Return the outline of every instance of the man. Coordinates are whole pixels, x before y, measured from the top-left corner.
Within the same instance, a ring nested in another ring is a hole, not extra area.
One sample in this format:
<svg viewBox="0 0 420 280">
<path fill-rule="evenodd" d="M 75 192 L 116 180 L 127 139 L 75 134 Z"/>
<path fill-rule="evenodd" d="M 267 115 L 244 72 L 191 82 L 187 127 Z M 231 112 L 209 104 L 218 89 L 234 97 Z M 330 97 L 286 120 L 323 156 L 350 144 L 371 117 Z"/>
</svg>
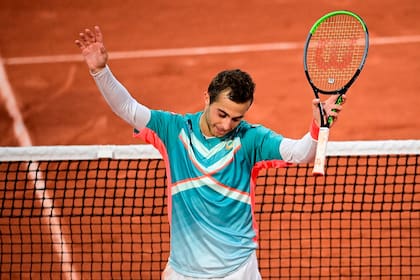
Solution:
<svg viewBox="0 0 420 280">
<path fill-rule="evenodd" d="M 97 25 L 93 31 L 86 29 L 75 42 L 81 50 L 88 67 L 100 91 L 114 112 L 136 129 L 139 137 L 152 144 L 161 152 L 167 166 L 168 188 L 168 212 L 171 229 L 171 245 L 169 261 L 161 279 L 238 279 L 245 280 L 261 279 L 255 252 L 257 247 L 257 226 L 253 213 L 256 170 L 262 166 L 279 166 L 280 162 L 297 163 L 306 163 L 312 161 L 315 153 L 320 120 L 318 109 L 319 100 L 315 99 L 312 103 L 314 120 L 308 133 L 298 140 L 288 139 L 262 126 L 250 124 L 243 119 L 252 103 L 255 85 L 249 74 L 238 69 L 222 71 L 213 78 L 205 95 L 203 111 L 184 115 L 150 109 L 134 100 L 127 90 L 117 81 L 107 65 L 108 55 L 103 43 L 103 36 Z M 327 114 L 336 118 L 342 107 L 335 104 L 336 97 L 330 97 L 324 105 Z"/>
</svg>

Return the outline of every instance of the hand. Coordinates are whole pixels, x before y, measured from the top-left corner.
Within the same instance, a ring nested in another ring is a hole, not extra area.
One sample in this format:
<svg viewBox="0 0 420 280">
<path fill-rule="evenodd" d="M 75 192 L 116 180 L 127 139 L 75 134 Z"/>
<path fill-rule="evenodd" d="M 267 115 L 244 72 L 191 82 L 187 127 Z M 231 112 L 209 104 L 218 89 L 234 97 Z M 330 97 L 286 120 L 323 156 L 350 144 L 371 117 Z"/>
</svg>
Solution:
<svg viewBox="0 0 420 280">
<path fill-rule="evenodd" d="M 86 63 L 91 73 L 97 73 L 106 66 L 108 58 L 108 54 L 104 46 L 102 33 L 99 27 L 95 25 L 93 33 L 90 29 L 85 29 L 84 34 L 82 31 L 79 35 L 80 39 L 75 41 L 75 43 L 81 50 Z"/>
<path fill-rule="evenodd" d="M 336 104 L 336 102 L 339 97 L 339 95 L 331 95 L 326 101 L 321 103 L 324 113 L 324 123 L 326 123 L 328 119 L 328 117 L 332 117 L 333 119 L 331 126 L 337 121 L 338 116 L 341 111 L 346 99 L 346 95 L 342 95 L 342 100 L 341 104 Z M 313 115 L 314 118 L 316 122 L 320 127 L 321 124 L 321 118 L 318 104 L 321 102 L 320 99 L 313 99 L 312 103 Z"/>
</svg>

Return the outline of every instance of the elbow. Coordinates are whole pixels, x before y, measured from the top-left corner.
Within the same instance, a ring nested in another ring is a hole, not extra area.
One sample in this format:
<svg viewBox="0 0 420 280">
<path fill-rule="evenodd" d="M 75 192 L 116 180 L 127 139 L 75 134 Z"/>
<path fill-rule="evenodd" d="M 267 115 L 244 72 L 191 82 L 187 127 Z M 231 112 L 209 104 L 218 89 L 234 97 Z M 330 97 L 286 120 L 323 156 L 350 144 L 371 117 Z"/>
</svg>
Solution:
<svg viewBox="0 0 420 280">
<path fill-rule="evenodd" d="M 295 163 L 309 163 L 313 162 L 315 158 L 316 148 L 316 141 L 311 138 L 309 134 L 299 140 L 285 139 L 284 138 L 280 146 L 280 153 L 282 157 L 286 162 Z"/>
</svg>

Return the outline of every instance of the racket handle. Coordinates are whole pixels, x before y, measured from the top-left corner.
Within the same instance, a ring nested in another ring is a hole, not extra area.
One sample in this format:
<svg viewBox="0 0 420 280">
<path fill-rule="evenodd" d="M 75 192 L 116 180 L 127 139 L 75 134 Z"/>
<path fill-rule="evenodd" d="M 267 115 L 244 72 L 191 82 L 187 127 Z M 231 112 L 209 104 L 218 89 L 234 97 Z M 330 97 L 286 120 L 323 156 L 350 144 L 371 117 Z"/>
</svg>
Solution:
<svg viewBox="0 0 420 280">
<path fill-rule="evenodd" d="M 326 154 L 327 146 L 329 135 L 329 128 L 327 127 L 321 127 L 319 131 L 318 138 L 317 148 L 316 153 L 314 164 L 313 172 L 312 172 L 314 176 L 323 176 L 325 173 L 325 168 Z"/>
<path fill-rule="evenodd" d="M 336 104 L 342 104 L 343 101 L 342 96 L 341 94 L 337 99 L 335 103 Z M 331 116 L 329 116 L 327 122 L 329 126 L 331 126 L 334 120 L 335 119 Z M 333 109 L 334 112 L 337 112 L 335 111 L 337 110 Z"/>
</svg>

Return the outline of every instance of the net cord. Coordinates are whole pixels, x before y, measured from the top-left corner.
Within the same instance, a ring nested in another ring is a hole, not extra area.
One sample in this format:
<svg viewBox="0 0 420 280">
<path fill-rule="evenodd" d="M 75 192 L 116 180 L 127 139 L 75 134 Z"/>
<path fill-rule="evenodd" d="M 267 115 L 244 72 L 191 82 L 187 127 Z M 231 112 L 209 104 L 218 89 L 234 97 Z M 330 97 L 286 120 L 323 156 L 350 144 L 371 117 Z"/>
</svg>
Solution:
<svg viewBox="0 0 420 280">
<path fill-rule="evenodd" d="M 158 159 L 162 158 L 158 151 L 151 145 L 140 144 L 142 145 L 80 145 L 58 146 L 42 146 L 20 147 L 0 147 L 0 161 L 31 161 L 54 160 L 87 160 L 104 158 L 115 159 Z M 420 140 L 391 140 L 373 141 L 329 141 L 327 147 L 327 156 L 358 155 L 376 155 L 399 154 L 420 154 Z"/>
</svg>

